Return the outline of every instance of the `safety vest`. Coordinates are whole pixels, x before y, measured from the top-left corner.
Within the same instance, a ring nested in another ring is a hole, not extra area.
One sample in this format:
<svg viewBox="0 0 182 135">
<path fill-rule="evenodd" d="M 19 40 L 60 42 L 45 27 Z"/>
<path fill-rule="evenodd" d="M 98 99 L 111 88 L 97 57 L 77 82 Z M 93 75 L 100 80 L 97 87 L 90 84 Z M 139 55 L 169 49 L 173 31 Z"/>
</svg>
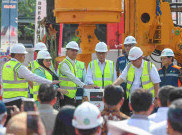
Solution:
<svg viewBox="0 0 182 135">
<path fill-rule="evenodd" d="M 59 64 L 58 69 L 58 74 L 60 78 L 61 83 L 60 84 L 60 88 L 63 89 L 67 90 L 69 93 L 64 96 L 66 96 L 70 98 L 74 98 L 76 94 L 77 89 L 77 85 L 73 82 L 66 76 L 61 74 L 60 71 L 60 70 L 62 67 L 63 63 L 66 63 L 69 67 L 72 73 L 77 77 L 76 74 L 77 69 L 75 64 L 73 64 L 67 59 L 65 59 Z"/>
<path fill-rule="evenodd" d="M 33 60 L 35 61 L 30 61 L 28 65 L 28 69 L 30 66 L 31 71 L 34 72 L 34 70 L 40 67 L 39 62 L 38 64 L 37 60 Z M 51 62 L 50 70 L 56 74 L 54 68 L 52 61 Z M 34 89 L 30 88 L 30 94 L 33 94 L 33 90 Z"/>
<path fill-rule="evenodd" d="M 4 99 L 18 97 L 28 97 L 28 82 L 23 78 L 19 78 L 17 73 L 17 69 L 22 65 L 20 62 L 12 60 L 11 60 L 7 62 L 6 62 L 3 67 L 2 73 L 3 85 L 3 97 Z"/>
<path fill-rule="evenodd" d="M 141 77 L 142 88 L 146 90 L 147 90 L 152 93 L 152 94 L 154 98 L 154 85 L 152 81 L 151 82 L 150 73 L 152 67 L 152 63 L 150 62 L 144 61 L 143 71 Z M 130 64 L 127 67 L 128 72 L 127 75 L 127 90 L 126 88 L 127 92 L 126 92 L 127 94 L 127 99 L 129 96 L 130 92 L 135 76 L 135 68 L 131 67 L 134 65 L 132 63 L 128 63 Z"/>
<path fill-rule="evenodd" d="M 85 67 L 85 63 L 80 61 L 76 61 L 77 74 L 76 72 L 76 74 L 79 79 L 83 82 L 84 81 L 83 78 L 83 72 Z"/>
<path fill-rule="evenodd" d="M 31 69 L 32 72 L 34 72 L 34 70 L 40 66 L 38 62 L 36 61 L 38 60 L 33 60 L 35 61 L 30 61 L 27 67 Z M 30 91 L 30 94 L 33 94 L 33 88 L 29 87 Z"/>
<path fill-rule="evenodd" d="M 40 66 L 38 62 L 36 61 L 38 60 L 33 60 L 35 61 L 30 61 L 28 65 L 28 69 L 30 66 L 31 71 L 34 72 L 34 70 Z M 51 62 L 50 70 L 55 73 L 55 71 L 52 61 Z"/>
<path fill-rule="evenodd" d="M 36 102 L 37 100 L 37 99 L 39 88 L 41 84 L 36 82 L 33 82 L 33 97 Z M 41 70 L 45 75 L 46 79 L 51 80 L 53 80 L 52 76 L 47 70 L 40 66 L 33 71 L 35 71 L 37 69 Z"/>
<path fill-rule="evenodd" d="M 113 61 L 107 60 L 106 59 L 106 64 L 104 69 L 104 73 L 102 75 L 102 72 L 98 64 L 97 60 L 93 60 L 95 61 L 91 61 L 90 63 L 92 74 L 92 78 L 95 85 L 103 88 L 108 85 L 111 85 L 113 83 L 114 69 L 114 65 Z"/>
</svg>

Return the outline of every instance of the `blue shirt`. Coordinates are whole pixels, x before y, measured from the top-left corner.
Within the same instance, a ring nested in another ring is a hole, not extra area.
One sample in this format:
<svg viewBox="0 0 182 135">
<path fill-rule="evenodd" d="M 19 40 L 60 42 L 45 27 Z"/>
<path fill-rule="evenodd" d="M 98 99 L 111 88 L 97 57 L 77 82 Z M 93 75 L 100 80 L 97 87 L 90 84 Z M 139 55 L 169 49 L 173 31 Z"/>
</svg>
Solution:
<svg viewBox="0 0 182 135">
<path fill-rule="evenodd" d="M 173 64 L 172 64 L 170 65 L 169 65 L 167 69 L 166 69 L 164 65 L 161 69 L 160 68 L 158 72 L 161 80 L 160 85 L 160 87 L 168 85 L 173 85 L 171 86 L 179 87 L 180 85 L 179 74 L 180 76 L 180 68 L 182 68 Z"/>
<path fill-rule="evenodd" d="M 126 53 L 125 54 L 119 57 L 118 58 L 116 64 L 117 77 L 118 75 L 119 77 L 119 73 L 123 73 L 122 72 L 127 65 L 127 64 L 129 61 L 128 62 L 128 57 Z M 122 86 L 125 91 L 126 89 L 126 82 L 124 82 L 120 85 Z"/>
</svg>

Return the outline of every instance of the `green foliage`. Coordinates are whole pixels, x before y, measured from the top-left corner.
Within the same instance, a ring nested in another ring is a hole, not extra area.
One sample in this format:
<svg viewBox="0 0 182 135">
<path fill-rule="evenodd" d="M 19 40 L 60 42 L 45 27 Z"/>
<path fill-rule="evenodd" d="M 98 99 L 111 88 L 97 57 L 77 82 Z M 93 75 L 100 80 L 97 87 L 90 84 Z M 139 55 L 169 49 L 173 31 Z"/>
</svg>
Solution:
<svg viewBox="0 0 182 135">
<path fill-rule="evenodd" d="M 80 42 L 80 38 L 75 36 L 73 36 L 73 37 L 70 41 L 66 42 L 65 40 L 63 47 L 64 48 L 65 48 L 67 44 L 71 41 L 76 41 L 78 44 Z"/>
<path fill-rule="evenodd" d="M 24 20 L 31 20 L 29 21 L 31 22 L 25 25 L 24 26 L 24 30 L 23 34 L 19 28 L 18 33 L 18 35 L 19 37 L 25 35 L 29 37 L 34 37 L 34 25 L 35 24 L 31 23 L 32 19 L 34 22 L 35 18 L 36 2 L 36 0 L 18 0 L 18 18 Z"/>
</svg>

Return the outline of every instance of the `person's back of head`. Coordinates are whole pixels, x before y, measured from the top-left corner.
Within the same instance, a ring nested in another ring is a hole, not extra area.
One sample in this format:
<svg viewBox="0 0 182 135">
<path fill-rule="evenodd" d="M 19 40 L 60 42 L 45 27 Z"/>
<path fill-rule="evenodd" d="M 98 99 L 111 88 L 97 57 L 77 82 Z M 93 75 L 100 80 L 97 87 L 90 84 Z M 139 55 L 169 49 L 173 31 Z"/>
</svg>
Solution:
<svg viewBox="0 0 182 135">
<path fill-rule="evenodd" d="M 158 95 L 160 102 L 160 106 L 163 107 L 167 107 L 168 105 L 168 101 L 170 93 L 176 88 L 174 86 L 166 85 L 168 86 L 164 86 L 159 89 Z"/>
<path fill-rule="evenodd" d="M 83 103 L 77 107 L 74 113 L 74 119 L 72 120 L 72 124 L 75 128 L 76 135 L 99 135 L 101 131 L 101 126 L 103 122 L 103 119 L 99 110 L 96 106 L 88 102 L 85 102 Z"/>
<path fill-rule="evenodd" d="M 73 113 L 74 115 L 75 108 L 74 106 L 66 105 L 67 106 L 63 106 L 60 110 L 56 118 L 55 124 L 54 127 L 53 135 L 75 135 L 74 127 L 72 125 Z"/>
<path fill-rule="evenodd" d="M 123 88 L 119 86 L 117 86 L 109 85 L 105 87 L 104 92 L 104 102 L 109 106 L 114 106 L 118 104 L 118 102 L 119 104 L 122 99 L 123 99 L 124 93 Z"/>
<path fill-rule="evenodd" d="M 141 88 L 139 89 L 138 89 L 131 94 L 131 106 L 133 111 L 138 113 L 139 112 L 148 111 L 152 104 L 152 94 L 146 90 L 145 90 Z"/>
<path fill-rule="evenodd" d="M 25 135 L 42 134 L 46 134 L 44 125 L 43 124 L 41 120 L 38 112 L 33 112 L 33 111 L 31 112 L 22 112 L 15 115 L 8 121 L 7 128 L 7 134 L 20 135 Z"/>
<path fill-rule="evenodd" d="M 168 131 L 169 135 L 180 134 L 182 134 L 182 99 L 178 99 L 174 101 L 173 101 L 170 106 L 169 108 L 168 115 Z"/>
<path fill-rule="evenodd" d="M 173 101 L 177 99 L 182 98 L 182 89 L 180 86 L 179 88 L 175 88 L 174 90 L 170 92 L 169 97 L 169 101 L 168 99 L 169 103 L 169 104 L 173 102 Z"/>
<path fill-rule="evenodd" d="M 49 104 L 54 100 L 56 100 L 56 98 L 55 98 L 57 93 L 56 88 L 51 84 L 44 84 L 40 85 L 40 87 L 38 93 L 38 99 L 41 101 L 39 102 L 45 104 Z"/>
</svg>

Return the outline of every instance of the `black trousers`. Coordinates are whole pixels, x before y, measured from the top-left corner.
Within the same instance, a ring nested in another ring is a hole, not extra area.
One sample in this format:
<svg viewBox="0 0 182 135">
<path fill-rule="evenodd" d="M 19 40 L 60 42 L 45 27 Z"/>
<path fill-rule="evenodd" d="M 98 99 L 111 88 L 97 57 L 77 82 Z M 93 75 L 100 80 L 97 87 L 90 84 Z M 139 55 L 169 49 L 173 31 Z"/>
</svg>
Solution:
<svg viewBox="0 0 182 135">
<path fill-rule="evenodd" d="M 64 99 L 60 99 L 60 107 L 67 105 L 71 105 L 76 106 L 76 102 L 75 98 L 72 98 L 72 99 L 66 96 L 64 96 Z"/>
</svg>

